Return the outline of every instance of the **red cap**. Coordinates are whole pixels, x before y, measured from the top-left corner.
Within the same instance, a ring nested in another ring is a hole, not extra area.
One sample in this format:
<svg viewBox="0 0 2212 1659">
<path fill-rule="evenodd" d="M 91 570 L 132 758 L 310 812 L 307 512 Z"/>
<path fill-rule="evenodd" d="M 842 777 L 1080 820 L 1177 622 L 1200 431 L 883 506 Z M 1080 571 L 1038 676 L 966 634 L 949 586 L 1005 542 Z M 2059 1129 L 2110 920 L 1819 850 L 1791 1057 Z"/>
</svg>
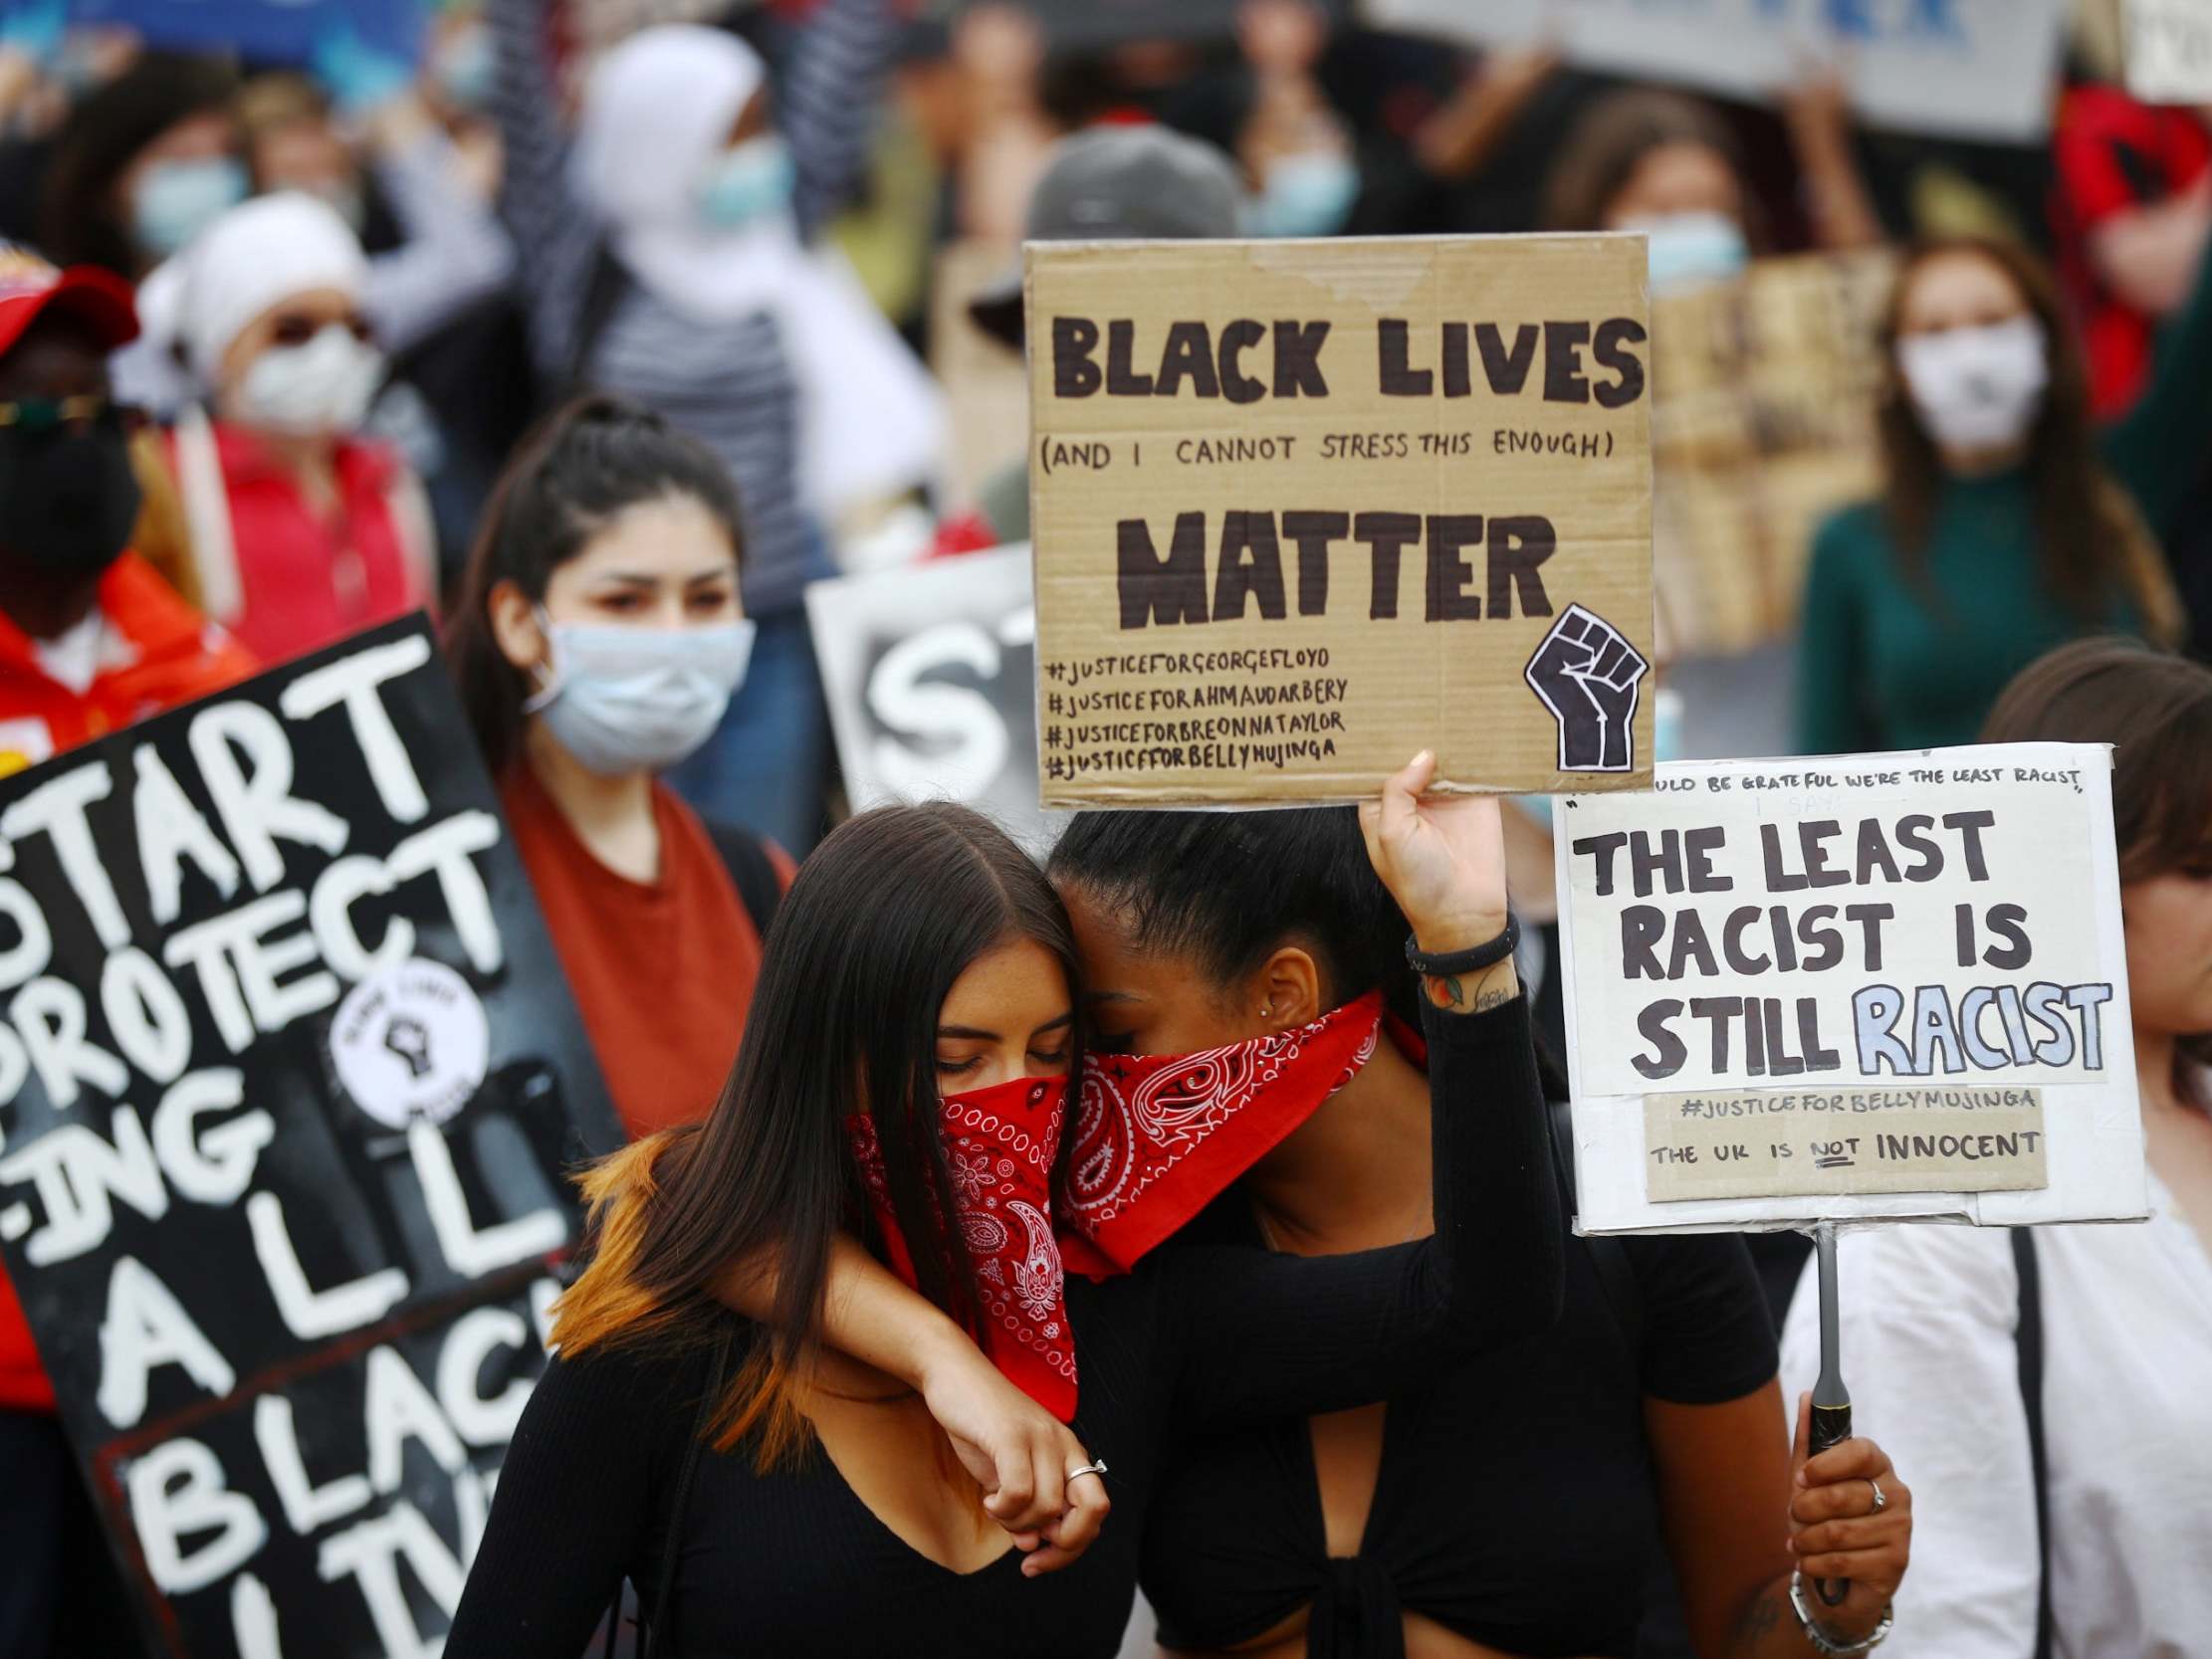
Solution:
<svg viewBox="0 0 2212 1659">
<path fill-rule="evenodd" d="M 131 287 L 101 267 L 81 266 L 62 270 L 27 248 L 0 240 L 0 356 L 8 352 L 38 317 L 54 307 L 83 321 L 109 350 L 134 339 L 139 330 Z"/>
</svg>

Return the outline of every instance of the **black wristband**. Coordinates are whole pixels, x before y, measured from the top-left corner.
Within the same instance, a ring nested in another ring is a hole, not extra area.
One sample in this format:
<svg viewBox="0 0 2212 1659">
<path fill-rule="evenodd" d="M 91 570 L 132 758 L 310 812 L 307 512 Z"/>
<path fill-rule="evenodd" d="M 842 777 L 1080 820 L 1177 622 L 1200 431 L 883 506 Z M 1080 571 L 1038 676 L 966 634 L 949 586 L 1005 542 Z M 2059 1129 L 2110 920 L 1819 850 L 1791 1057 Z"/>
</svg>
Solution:
<svg viewBox="0 0 2212 1659">
<path fill-rule="evenodd" d="M 1485 970 L 1513 956 L 1519 941 L 1518 922 L 1509 912 L 1504 930 L 1494 938 L 1482 944 L 1461 950 L 1434 955 L 1423 953 L 1414 935 L 1409 935 L 1406 948 L 1407 960 L 1417 972 L 1428 977 L 1452 977 Z"/>
</svg>

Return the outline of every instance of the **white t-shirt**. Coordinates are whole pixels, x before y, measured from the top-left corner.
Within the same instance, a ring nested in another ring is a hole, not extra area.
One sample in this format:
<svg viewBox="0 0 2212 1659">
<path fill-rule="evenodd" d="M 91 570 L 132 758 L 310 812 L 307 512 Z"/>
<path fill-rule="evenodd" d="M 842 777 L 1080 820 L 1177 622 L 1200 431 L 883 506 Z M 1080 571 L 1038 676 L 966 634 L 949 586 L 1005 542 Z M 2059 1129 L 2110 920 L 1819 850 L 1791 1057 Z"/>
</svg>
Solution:
<svg viewBox="0 0 2212 1659">
<path fill-rule="evenodd" d="M 2058 1659 L 2181 1659 L 2212 1654 L 2212 1256 L 2153 1174 L 2149 1223 L 2041 1227 L 2035 1233 L 2044 1325 L 2044 1406 L 2052 1509 L 2052 1582 Z M 1880 1442 L 1914 1495 L 1912 1555 L 1883 1659 L 2031 1659 L 2039 1578 L 2034 1483 L 2017 1368 L 2018 1278 L 2006 1230 L 1911 1223 L 1847 1234 L 1839 1242 L 1840 1356 L 1858 1431 Z M 1818 1292 L 1810 1265 L 1786 1322 L 1781 1368 L 1789 1401 L 1811 1386 L 1819 1369 Z"/>
</svg>

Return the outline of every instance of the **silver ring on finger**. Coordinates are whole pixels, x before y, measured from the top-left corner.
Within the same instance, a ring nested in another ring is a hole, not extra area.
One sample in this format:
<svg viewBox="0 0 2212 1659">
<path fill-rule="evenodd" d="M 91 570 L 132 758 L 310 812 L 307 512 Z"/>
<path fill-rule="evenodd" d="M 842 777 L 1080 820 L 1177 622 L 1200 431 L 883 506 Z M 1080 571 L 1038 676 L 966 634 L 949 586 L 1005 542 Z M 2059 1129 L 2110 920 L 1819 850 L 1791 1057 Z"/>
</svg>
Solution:
<svg viewBox="0 0 2212 1659">
<path fill-rule="evenodd" d="M 1104 1460 L 1097 1460 L 1067 1472 L 1064 1478 L 1065 1483 L 1072 1483 L 1075 1479 L 1088 1475 L 1103 1478 L 1108 1471 L 1108 1466 Z"/>
<path fill-rule="evenodd" d="M 1877 1480 L 1870 1478 L 1870 1484 L 1873 1494 L 1873 1513 L 1879 1514 L 1886 1508 L 1887 1500 Z"/>
</svg>

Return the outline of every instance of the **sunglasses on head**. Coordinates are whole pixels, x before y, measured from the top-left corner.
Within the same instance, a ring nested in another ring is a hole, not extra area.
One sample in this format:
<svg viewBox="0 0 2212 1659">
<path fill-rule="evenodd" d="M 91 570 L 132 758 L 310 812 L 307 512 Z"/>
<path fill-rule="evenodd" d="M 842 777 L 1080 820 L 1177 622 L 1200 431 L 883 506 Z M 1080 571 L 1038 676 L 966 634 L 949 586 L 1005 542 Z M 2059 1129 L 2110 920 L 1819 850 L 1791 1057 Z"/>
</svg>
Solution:
<svg viewBox="0 0 2212 1659">
<path fill-rule="evenodd" d="M 371 342 L 373 331 L 368 321 L 357 313 L 335 318 L 321 317 L 302 313 L 286 313 L 274 319 L 271 326 L 271 342 L 279 347 L 296 347 L 309 343 L 328 326 L 334 324 L 345 328 L 364 344 Z"/>
<path fill-rule="evenodd" d="M 76 435 L 95 428 L 120 431 L 126 435 L 135 433 L 147 423 L 144 410 L 97 393 L 61 398 L 30 397 L 0 403 L 0 430 L 14 430 L 37 435 L 60 434 Z"/>
</svg>

